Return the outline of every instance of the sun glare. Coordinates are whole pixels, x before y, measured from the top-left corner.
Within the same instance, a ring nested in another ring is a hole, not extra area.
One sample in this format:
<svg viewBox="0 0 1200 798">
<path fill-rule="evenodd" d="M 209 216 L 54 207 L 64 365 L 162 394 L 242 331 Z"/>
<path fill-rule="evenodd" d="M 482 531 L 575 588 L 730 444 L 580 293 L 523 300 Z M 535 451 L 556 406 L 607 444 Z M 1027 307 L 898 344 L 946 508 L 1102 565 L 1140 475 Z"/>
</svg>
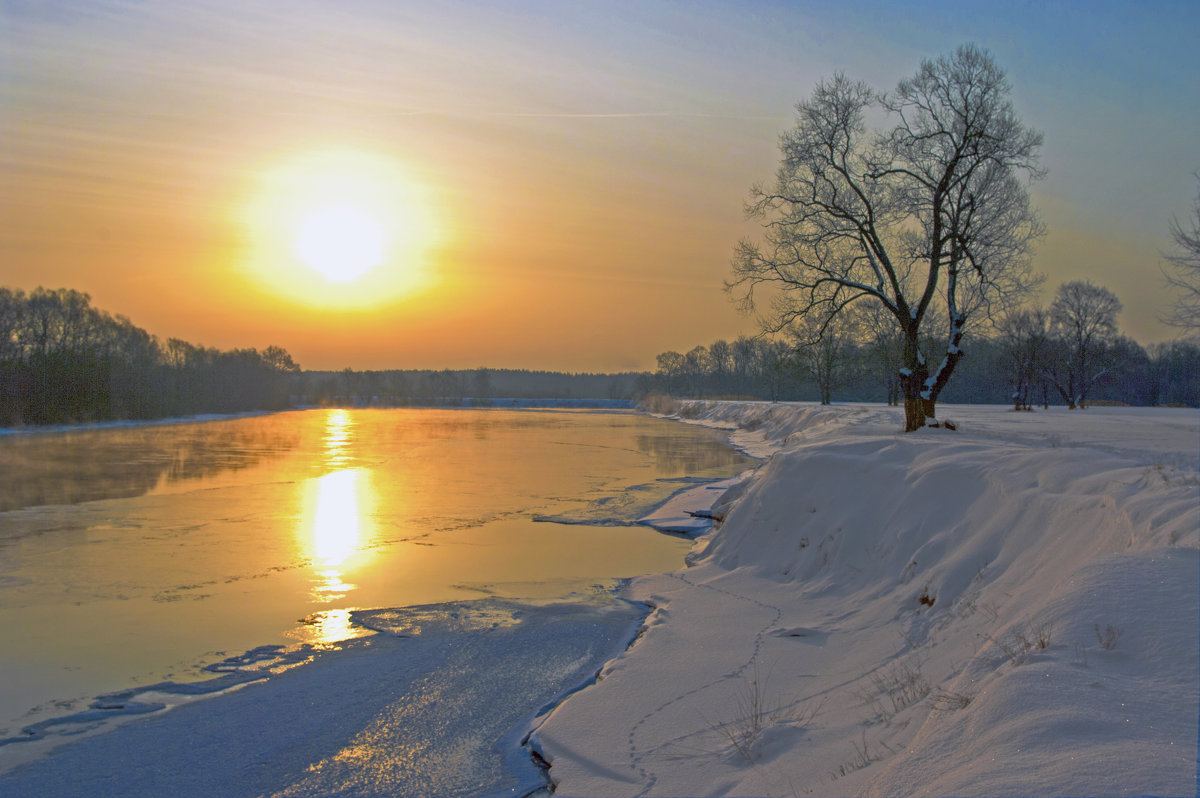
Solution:
<svg viewBox="0 0 1200 798">
<path fill-rule="evenodd" d="M 334 283 L 355 280 L 385 260 L 388 247 L 387 231 L 382 223 L 368 211 L 348 204 L 341 203 L 319 207 L 301 218 L 295 234 L 294 251 L 298 259 L 307 264 Z"/>
<path fill-rule="evenodd" d="M 310 306 L 339 308 L 376 306 L 414 292 L 431 282 L 430 253 L 439 236 L 425 189 L 412 179 L 394 159 L 358 151 L 341 150 L 310 153 L 288 159 L 263 170 L 242 215 L 251 247 L 247 264 L 252 277 L 272 293 Z"/>
</svg>

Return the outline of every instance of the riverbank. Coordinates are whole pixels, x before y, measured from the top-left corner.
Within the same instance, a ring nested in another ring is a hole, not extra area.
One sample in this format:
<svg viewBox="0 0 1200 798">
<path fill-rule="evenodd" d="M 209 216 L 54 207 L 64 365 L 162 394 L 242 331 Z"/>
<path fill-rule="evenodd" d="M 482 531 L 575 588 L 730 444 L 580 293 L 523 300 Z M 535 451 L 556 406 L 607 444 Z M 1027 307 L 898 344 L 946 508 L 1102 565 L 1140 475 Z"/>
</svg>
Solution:
<svg viewBox="0 0 1200 798">
<path fill-rule="evenodd" d="M 633 647 L 605 667 L 597 684 L 569 698 L 537 729 L 530 742 L 547 761 L 558 795 L 1192 795 L 1196 794 L 1200 624 L 1200 418 L 1195 411 L 1119 408 L 1019 413 L 996 407 L 941 407 L 959 428 L 900 433 L 901 411 L 880 407 L 692 402 L 673 408 L 681 420 L 726 428 L 747 451 L 776 451 L 771 461 L 714 508 L 723 524 L 699 540 L 686 570 L 635 579 L 626 595 L 654 606 Z"/>
</svg>

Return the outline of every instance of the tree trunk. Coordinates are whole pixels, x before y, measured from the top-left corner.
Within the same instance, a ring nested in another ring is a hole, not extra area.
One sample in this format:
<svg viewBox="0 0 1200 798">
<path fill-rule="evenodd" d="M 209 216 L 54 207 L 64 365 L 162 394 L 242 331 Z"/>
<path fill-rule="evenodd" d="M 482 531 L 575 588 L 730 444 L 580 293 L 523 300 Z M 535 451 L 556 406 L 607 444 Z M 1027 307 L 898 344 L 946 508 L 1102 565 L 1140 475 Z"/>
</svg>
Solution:
<svg viewBox="0 0 1200 798">
<path fill-rule="evenodd" d="M 905 409 L 905 432 L 912 432 L 925 426 L 926 413 L 923 392 L 928 375 L 928 368 L 919 347 L 917 321 L 913 320 L 906 331 L 904 358 L 904 367 L 899 370 L 899 381 Z"/>
<path fill-rule="evenodd" d="M 934 419 L 937 399 L 955 369 L 958 362 L 964 354 L 961 348 L 961 341 L 964 333 L 966 320 L 965 315 L 958 314 L 951 319 L 951 332 L 945 356 L 933 378 L 927 385 L 923 385 L 922 397 L 926 419 Z"/>
<path fill-rule="evenodd" d="M 906 398 L 904 401 L 905 413 L 905 432 L 910 432 L 919 429 L 925 425 L 925 417 L 921 399 L 910 399 Z"/>
<path fill-rule="evenodd" d="M 927 375 L 927 371 L 921 363 L 915 370 L 902 369 L 900 375 L 901 388 L 904 399 L 905 417 L 905 432 L 911 432 L 926 426 L 926 400 L 922 397 L 921 390 Z M 931 402 L 928 410 L 932 410 Z"/>
</svg>

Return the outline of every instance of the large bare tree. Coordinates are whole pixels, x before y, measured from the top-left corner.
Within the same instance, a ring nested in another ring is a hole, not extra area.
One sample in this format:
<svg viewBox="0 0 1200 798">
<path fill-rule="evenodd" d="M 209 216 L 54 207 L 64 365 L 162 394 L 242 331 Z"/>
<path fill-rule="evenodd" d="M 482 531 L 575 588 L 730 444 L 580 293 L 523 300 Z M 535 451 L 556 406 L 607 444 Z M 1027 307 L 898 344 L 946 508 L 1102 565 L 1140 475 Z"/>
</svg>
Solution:
<svg viewBox="0 0 1200 798">
<path fill-rule="evenodd" d="M 1172 269 L 1167 274 L 1168 283 L 1180 291 L 1169 314 L 1164 320 L 1168 323 L 1191 332 L 1200 332 L 1200 192 L 1198 192 L 1192 211 L 1186 222 L 1186 227 L 1176 219 L 1172 220 L 1170 229 L 1174 250 L 1165 256 Z M 1200 182 L 1200 171 L 1195 175 Z"/>
<path fill-rule="evenodd" d="M 856 301 L 878 302 L 894 320 L 904 340 L 903 367 L 898 371 L 906 407 L 906 430 L 918 429 L 934 416 L 936 400 L 963 354 L 962 340 L 969 321 L 1031 288 L 1030 245 L 1044 230 L 1029 200 L 1027 182 L 1041 175 L 1037 157 L 1043 136 L 1025 126 L 1012 107 L 1009 81 L 987 51 L 965 44 L 951 56 L 924 61 L 913 77 L 901 80 L 893 93 L 882 93 L 840 74 L 818 84 L 810 98 L 798 104 L 796 124 L 780 138 L 781 162 L 773 184 L 754 186 L 746 211 L 764 226 L 763 243 L 743 239 L 736 248 L 732 279 L 727 285 L 751 311 L 763 288 L 770 300 L 759 316 L 764 332 L 779 332 L 800 317 L 816 317 L 822 329 Z M 932 369 L 920 341 L 933 313 L 945 314 L 944 358 Z"/>
</svg>

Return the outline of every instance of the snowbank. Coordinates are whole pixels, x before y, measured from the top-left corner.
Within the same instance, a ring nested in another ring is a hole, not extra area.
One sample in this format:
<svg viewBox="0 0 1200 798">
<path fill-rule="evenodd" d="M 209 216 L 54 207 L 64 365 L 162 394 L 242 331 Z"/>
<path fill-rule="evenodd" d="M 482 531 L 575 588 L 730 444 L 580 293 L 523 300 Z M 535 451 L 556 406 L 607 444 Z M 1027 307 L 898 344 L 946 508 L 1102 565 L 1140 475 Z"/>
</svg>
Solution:
<svg viewBox="0 0 1200 798">
<path fill-rule="evenodd" d="M 1195 411 L 1122 408 L 1016 413 L 997 407 L 942 407 L 959 427 L 901 434 L 902 412 L 888 408 L 707 402 L 681 404 L 680 419 L 731 429 L 735 444 L 772 460 L 717 503 L 722 525 L 699 540 L 687 570 L 635 580 L 629 596 L 654 605 L 635 646 L 606 667 L 599 682 L 562 704 L 532 736 L 561 795 L 1196 795 L 1200 674 L 1200 416 Z"/>
</svg>

